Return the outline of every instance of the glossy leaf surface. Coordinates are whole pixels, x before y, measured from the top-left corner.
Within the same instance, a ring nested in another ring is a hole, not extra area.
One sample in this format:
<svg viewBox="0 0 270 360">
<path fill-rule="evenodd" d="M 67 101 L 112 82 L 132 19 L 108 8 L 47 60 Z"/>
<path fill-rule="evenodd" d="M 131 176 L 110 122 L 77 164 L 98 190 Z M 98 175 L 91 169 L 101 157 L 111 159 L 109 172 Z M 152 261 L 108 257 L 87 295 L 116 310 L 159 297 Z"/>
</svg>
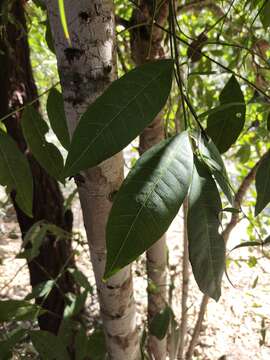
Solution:
<svg viewBox="0 0 270 360">
<path fill-rule="evenodd" d="M 223 238 L 219 233 L 219 214 L 222 208 L 218 190 L 214 180 L 206 167 L 195 158 L 193 176 L 189 196 L 189 207 L 187 223 L 188 224 L 189 255 L 194 277 L 201 291 L 216 300 L 219 299 L 221 292 L 221 281 L 224 269 L 225 257 L 225 246 Z"/>
<path fill-rule="evenodd" d="M 241 132 L 243 128 L 245 121 L 245 116 L 246 108 L 245 104 L 244 97 L 239 84 L 233 75 L 225 86 L 220 95 L 220 108 L 209 116 L 207 120 L 207 133 L 211 138 L 221 153 L 226 152 L 237 139 Z M 225 109 L 223 107 L 228 104 L 229 107 Z"/>
<path fill-rule="evenodd" d="M 145 127 L 150 124 L 166 103 L 171 88 L 173 67 L 173 62 L 170 60 L 161 60 L 156 62 L 143 65 L 131 71 L 118 80 L 113 82 L 110 86 L 87 110 L 83 115 L 74 133 L 65 167 L 64 174 L 65 177 L 73 175 L 85 169 L 96 165 L 120 151 L 142 132 Z"/>
<path fill-rule="evenodd" d="M 193 162 L 193 155 L 189 139 L 188 133 L 185 132 L 181 134 L 160 143 L 149 150 L 140 158 L 125 180 L 114 201 L 107 225 L 106 233 L 107 247 L 107 260 L 104 278 L 108 278 L 116 272 L 134 260 L 158 240 L 167 230 L 177 213 L 187 193 L 191 181 Z"/>
</svg>

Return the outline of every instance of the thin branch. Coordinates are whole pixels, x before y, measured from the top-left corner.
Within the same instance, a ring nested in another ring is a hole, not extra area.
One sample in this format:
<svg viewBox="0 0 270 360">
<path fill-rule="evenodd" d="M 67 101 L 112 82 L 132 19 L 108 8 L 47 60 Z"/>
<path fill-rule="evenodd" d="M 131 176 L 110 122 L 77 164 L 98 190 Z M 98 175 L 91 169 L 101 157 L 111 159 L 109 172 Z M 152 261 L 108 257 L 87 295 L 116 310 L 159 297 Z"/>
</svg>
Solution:
<svg viewBox="0 0 270 360">
<path fill-rule="evenodd" d="M 269 153 L 269 151 L 267 151 L 253 167 L 245 177 L 242 182 L 238 189 L 237 193 L 235 194 L 234 205 L 235 208 L 240 210 L 245 196 L 251 184 L 255 178 L 256 174 L 258 168 L 261 163 Z M 193 352 L 198 341 L 201 330 L 204 317 L 207 307 L 209 299 L 208 295 L 203 295 L 197 320 L 192 336 L 186 356 L 186 360 L 192 359 Z M 227 225 L 222 234 L 225 244 L 227 243 L 230 234 L 233 229 L 239 221 L 239 213 L 233 213 L 231 217 L 230 221 Z"/>
<path fill-rule="evenodd" d="M 221 17 L 225 15 L 223 11 L 214 1 L 210 0 L 201 0 L 197 1 L 193 1 L 189 3 L 182 5 L 179 6 L 177 10 L 178 10 L 178 13 L 182 11 L 200 11 L 205 9 L 206 8 L 207 8 L 216 14 L 216 15 Z"/>
<path fill-rule="evenodd" d="M 132 22 L 123 18 L 118 15 L 115 15 L 115 21 L 116 25 L 120 25 L 124 27 L 125 29 L 129 28 L 132 24 L 130 23 Z"/>
<path fill-rule="evenodd" d="M 270 99 L 270 96 L 261 89 L 256 85 L 240 74 L 239 74 L 233 70 L 222 64 L 217 61 L 208 55 L 204 52 L 200 51 L 198 51 L 201 55 L 207 59 L 221 68 L 234 75 L 234 76 L 239 78 L 252 87 L 267 98 L 268 99 Z M 197 50 L 193 48 L 191 44 L 187 41 L 179 36 L 175 35 L 176 39 L 180 42 L 181 42 L 187 46 L 192 48 L 192 49 L 195 53 Z M 161 29 L 165 32 L 171 35 L 172 35 L 170 31 L 166 29 L 159 25 L 160 24 L 155 23 L 155 26 L 159 27 Z"/>
<path fill-rule="evenodd" d="M 192 358 L 195 347 L 197 345 L 198 339 L 200 334 L 203 321 L 205 313 L 207 308 L 209 297 L 206 295 L 204 295 L 201 302 L 200 309 L 197 320 L 191 340 L 189 346 L 186 356 L 186 360 L 191 360 Z"/>
</svg>

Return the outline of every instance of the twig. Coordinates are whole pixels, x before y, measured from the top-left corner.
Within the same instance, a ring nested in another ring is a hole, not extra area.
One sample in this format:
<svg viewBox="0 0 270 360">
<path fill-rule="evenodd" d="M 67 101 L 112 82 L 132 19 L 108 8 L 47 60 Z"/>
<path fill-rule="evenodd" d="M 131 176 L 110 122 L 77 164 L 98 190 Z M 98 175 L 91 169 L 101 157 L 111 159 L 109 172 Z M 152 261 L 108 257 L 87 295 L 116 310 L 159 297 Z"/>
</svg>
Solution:
<svg viewBox="0 0 270 360">
<path fill-rule="evenodd" d="M 260 88 L 256 85 L 240 74 L 220 63 L 211 57 L 206 54 L 205 52 L 199 51 L 200 54 L 207 59 L 221 68 L 234 75 L 234 76 L 239 78 L 252 87 L 267 98 L 268 99 L 270 99 L 270 96 L 266 93 Z M 181 42 L 187 46 L 192 48 L 192 50 L 196 52 L 197 50 L 193 48 L 191 44 L 189 42 L 182 38 L 176 35 L 173 36 L 175 36 L 177 40 Z M 156 23 L 154 25 L 156 26 L 165 32 L 171 35 L 173 34 L 168 30 Z"/>
<path fill-rule="evenodd" d="M 237 193 L 235 194 L 234 205 L 235 209 L 241 209 L 241 205 L 248 190 L 251 184 L 255 178 L 257 170 L 259 166 L 264 159 L 269 153 L 269 151 L 267 151 L 253 167 L 245 177 L 242 182 L 238 189 Z M 186 360 L 190 360 L 191 359 L 200 334 L 204 317 L 207 307 L 209 299 L 208 295 L 203 295 L 197 320 L 192 336 L 186 356 Z M 231 217 L 230 221 L 227 225 L 222 234 L 225 244 L 227 243 L 230 234 L 233 229 L 239 221 L 239 213 L 233 213 Z"/>
<path fill-rule="evenodd" d="M 191 360 L 193 355 L 194 349 L 197 344 L 201 329 L 204 317 L 206 311 L 209 298 L 207 295 L 204 295 L 201 302 L 200 309 L 197 320 L 191 340 L 189 346 L 186 356 L 186 360 Z"/>
</svg>

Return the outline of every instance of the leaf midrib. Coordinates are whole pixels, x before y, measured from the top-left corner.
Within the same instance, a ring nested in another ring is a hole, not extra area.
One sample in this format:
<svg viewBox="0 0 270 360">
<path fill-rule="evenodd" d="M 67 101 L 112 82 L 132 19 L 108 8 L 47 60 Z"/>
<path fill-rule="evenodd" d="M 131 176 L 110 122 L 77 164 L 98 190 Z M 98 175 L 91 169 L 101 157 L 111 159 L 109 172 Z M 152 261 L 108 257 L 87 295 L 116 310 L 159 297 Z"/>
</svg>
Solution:
<svg viewBox="0 0 270 360">
<path fill-rule="evenodd" d="M 121 113 L 125 111 L 128 106 L 137 99 L 150 84 L 158 79 L 167 69 L 164 69 L 155 77 L 150 80 L 144 87 L 143 86 L 140 92 L 139 92 L 120 110 L 118 112 L 102 129 L 92 140 L 84 150 L 81 154 L 76 160 L 70 167 L 69 170 L 71 171 L 88 151 L 90 148 L 102 134 L 111 123 L 114 122 L 115 119 L 120 116 Z"/>
<path fill-rule="evenodd" d="M 179 145 L 180 144 L 177 144 L 174 149 L 170 150 L 170 152 L 168 155 L 169 160 L 167 166 L 163 166 L 163 170 L 162 170 L 160 175 L 157 180 L 153 185 L 153 187 L 146 198 L 141 207 L 137 213 L 134 220 L 131 225 L 129 230 L 123 241 L 121 246 L 116 257 L 109 270 L 107 273 L 109 274 L 113 268 L 119 258 L 121 252 L 127 241 L 129 236 L 135 225 L 139 216 L 145 207 L 150 197 L 154 192 L 156 187 L 163 177 L 165 172 L 166 172 L 174 158 L 173 154 L 175 153 Z"/>
</svg>

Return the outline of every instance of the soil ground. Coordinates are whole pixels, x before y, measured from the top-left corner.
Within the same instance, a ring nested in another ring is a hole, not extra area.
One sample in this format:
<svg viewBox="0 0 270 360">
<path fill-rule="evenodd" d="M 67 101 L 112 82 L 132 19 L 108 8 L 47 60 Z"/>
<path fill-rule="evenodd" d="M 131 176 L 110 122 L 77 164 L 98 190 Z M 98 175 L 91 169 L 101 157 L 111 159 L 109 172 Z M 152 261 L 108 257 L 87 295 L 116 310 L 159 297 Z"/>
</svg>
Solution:
<svg viewBox="0 0 270 360">
<path fill-rule="evenodd" d="M 229 256 L 227 271 L 230 281 L 224 276 L 222 291 L 222 295 L 218 303 L 210 300 L 199 341 L 193 359 L 204 360 L 265 360 L 270 359 L 270 281 L 269 276 L 270 260 L 254 249 L 243 248 L 232 252 Z M 28 271 L 24 260 L 15 258 L 20 249 L 21 241 L 20 234 L 13 209 L 10 204 L 6 204 L 0 214 L 0 298 L 21 299 L 30 291 Z M 168 231 L 167 238 L 170 268 L 168 272 L 168 286 L 174 282 L 173 299 L 172 305 L 176 318 L 180 323 L 181 315 L 181 271 L 183 242 L 182 241 L 182 223 L 181 214 L 179 214 Z M 146 289 L 145 260 L 143 257 L 133 265 L 134 275 L 134 283 L 138 314 L 138 324 L 142 327 L 146 320 L 147 293 Z M 190 275 L 188 310 L 188 341 L 190 339 L 199 309 L 202 296 L 191 274 Z M 79 254 L 76 258 L 77 266 L 90 278 L 90 283 L 94 285 L 94 278 L 89 259 L 88 247 L 86 246 L 77 249 Z M 241 241 L 246 239 L 246 224 L 242 223 L 236 227 L 231 235 L 227 248 L 231 249 Z M 73 206 L 74 218 L 74 231 L 79 231 L 85 239 L 81 212 L 78 199 L 75 199 Z M 98 318 L 98 304 L 96 294 L 88 299 L 86 315 L 91 322 L 93 316 Z"/>
</svg>

